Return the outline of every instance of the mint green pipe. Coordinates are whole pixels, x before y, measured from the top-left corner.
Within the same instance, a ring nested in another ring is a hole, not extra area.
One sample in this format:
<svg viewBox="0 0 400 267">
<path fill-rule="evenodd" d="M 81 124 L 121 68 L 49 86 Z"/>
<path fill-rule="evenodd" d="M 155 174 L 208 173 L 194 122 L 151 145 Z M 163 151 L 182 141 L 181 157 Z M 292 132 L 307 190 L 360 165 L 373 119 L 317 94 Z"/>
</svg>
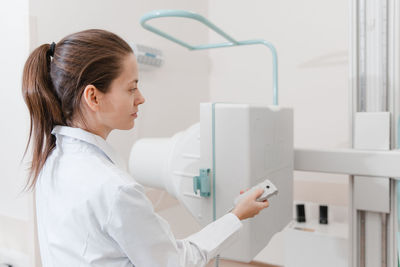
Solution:
<svg viewBox="0 0 400 267">
<path fill-rule="evenodd" d="M 173 41 L 177 40 L 170 35 L 156 29 L 156 28 L 146 24 L 147 21 L 152 19 L 166 17 L 177 17 L 188 18 L 196 20 L 204 24 L 215 31 L 215 32 L 219 34 L 229 41 L 235 43 L 236 41 L 231 37 L 224 32 L 215 25 L 202 16 L 198 14 L 192 12 L 181 10 L 154 10 L 142 16 L 140 20 L 141 25 L 145 28 Z M 192 50 L 196 50 L 196 48 L 187 44 L 184 42 L 178 40 L 178 43 Z"/>
<path fill-rule="evenodd" d="M 146 29 L 161 36 L 186 48 L 190 50 L 200 50 L 229 47 L 238 46 L 261 44 L 269 48 L 272 54 L 273 74 L 273 104 L 278 106 L 278 75 L 277 64 L 278 66 L 277 53 L 275 47 L 270 43 L 265 40 L 260 39 L 243 41 L 237 41 L 201 15 L 192 12 L 181 10 L 156 10 L 148 13 L 143 16 L 140 20 L 140 24 Z M 193 19 L 198 21 L 202 23 L 229 41 L 224 43 L 207 44 L 197 45 L 193 46 L 170 35 L 148 24 L 147 25 L 147 21 L 158 18 L 164 18 L 167 17 L 177 17 Z"/>
<path fill-rule="evenodd" d="M 216 189 L 216 159 L 215 134 L 215 104 L 217 103 L 212 103 L 212 164 L 213 170 L 212 174 L 213 178 L 213 218 L 214 222 L 216 219 L 216 193 L 215 195 Z"/>
</svg>

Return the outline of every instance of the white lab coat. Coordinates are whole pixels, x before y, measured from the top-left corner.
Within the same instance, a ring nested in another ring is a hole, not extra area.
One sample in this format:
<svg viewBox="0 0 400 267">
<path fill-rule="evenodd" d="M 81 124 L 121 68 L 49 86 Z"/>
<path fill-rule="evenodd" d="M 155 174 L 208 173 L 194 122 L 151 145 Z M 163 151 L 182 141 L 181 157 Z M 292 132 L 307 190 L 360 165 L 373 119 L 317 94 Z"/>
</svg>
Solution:
<svg viewBox="0 0 400 267">
<path fill-rule="evenodd" d="M 242 226 L 240 220 L 232 213 L 227 214 L 198 232 L 181 241 L 175 239 L 167 222 L 153 211 L 152 204 L 146 196 L 143 187 L 134 180 L 124 169 L 123 163 L 104 139 L 81 129 L 62 126 L 55 126 L 53 133 L 57 139 L 55 148 L 47 160 L 39 176 L 36 188 L 36 205 L 39 243 L 43 267 L 82 266 L 119 266 L 154 267 L 203 266 L 234 241 Z"/>
</svg>

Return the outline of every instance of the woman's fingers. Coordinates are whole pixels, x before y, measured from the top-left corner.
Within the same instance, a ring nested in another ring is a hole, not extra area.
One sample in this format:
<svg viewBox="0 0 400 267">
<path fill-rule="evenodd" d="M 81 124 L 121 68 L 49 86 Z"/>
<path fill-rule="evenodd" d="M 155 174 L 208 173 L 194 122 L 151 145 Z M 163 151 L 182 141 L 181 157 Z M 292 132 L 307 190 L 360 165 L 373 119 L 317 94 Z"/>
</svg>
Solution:
<svg viewBox="0 0 400 267">
<path fill-rule="evenodd" d="M 265 208 L 269 207 L 269 203 L 268 200 L 266 200 L 262 202 L 264 206 L 264 208 Z"/>
<path fill-rule="evenodd" d="M 240 194 L 244 194 L 243 193 L 248 191 L 249 189 L 248 187 L 246 190 L 242 190 L 241 189 Z"/>
<path fill-rule="evenodd" d="M 257 202 L 257 205 L 259 208 L 261 210 L 265 208 L 269 207 L 269 203 L 267 200 L 262 202 Z"/>
<path fill-rule="evenodd" d="M 269 204 L 268 200 L 267 200 L 260 202 L 256 200 L 259 196 L 261 196 L 264 191 L 263 189 L 259 188 L 241 200 L 235 207 L 232 212 L 233 213 L 241 220 L 242 220 L 256 216 L 261 211 L 269 206 Z M 243 190 L 240 192 L 243 193 Z"/>
<path fill-rule="evenodd" d="M 259 188 L 252 193 L 252 197 L 254 200 L 261 196 L 263 194 L 264 190 L 260 188 Z"/>
</svg>

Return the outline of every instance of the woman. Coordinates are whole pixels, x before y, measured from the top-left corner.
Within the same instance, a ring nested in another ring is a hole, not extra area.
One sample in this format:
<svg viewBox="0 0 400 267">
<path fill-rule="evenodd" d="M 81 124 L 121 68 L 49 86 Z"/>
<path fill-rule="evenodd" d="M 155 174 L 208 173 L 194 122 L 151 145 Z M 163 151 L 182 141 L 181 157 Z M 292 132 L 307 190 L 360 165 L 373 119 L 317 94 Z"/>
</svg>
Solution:
<svg viewBox="0 0 400 267">
<path fill-rule="evenodd" d="M 43 266 L 134 266 L 138 267 L 167 266 L 203 266 L 231 242 L 242 226 L 240 221 L 254 216 L 269 204 L 254 201 L 263 191 L 257 191 L 239 203 L 231 212 L 212 223 L 199 232 L 183 240 L 175 240 L 166 221 L 156 214 L 142 187 L 125 171 L 121 160 L 105 140 L 113 129 L 127 130 L 133 128 L 139 107 L 145 100 L 138 88 L 138 70 L 136 60 L 131 47 L 117 35 L 103 30 L 87 30 L 67 36 L 56 44 L 44 44 L 33 51 L 25 63 L 23 77 L 22 92 L 30 113 L 31 126 L 28 144 L 32 141 L 33 153 L 30 177 L 27 186 L 36 190 L 36 206 L 39 244 Z"/>
</svg>

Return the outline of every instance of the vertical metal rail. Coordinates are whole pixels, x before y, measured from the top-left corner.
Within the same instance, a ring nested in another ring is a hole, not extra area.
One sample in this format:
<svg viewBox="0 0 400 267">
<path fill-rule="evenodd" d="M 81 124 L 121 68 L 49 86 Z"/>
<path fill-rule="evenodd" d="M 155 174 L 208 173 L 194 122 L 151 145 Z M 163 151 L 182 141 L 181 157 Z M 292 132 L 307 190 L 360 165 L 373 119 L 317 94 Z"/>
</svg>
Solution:
<svg viewBox="0 0 400 267">
<path fill-rule="evenodd" d="M 388 2 L 394 0 L 353 0 L 350 7 L 350 28 L 351 32 L 350 41 L 350 71 L 352 98 L 351 118 L 352 126 L 352 147 L 354 147 L 354 116 L 356 112 L 376 112 L 389 111 L 393 114 L 393 104 L 391 101 L 393 94 L 389 89 L 390 81 L 388 74 L 390 70 L 388 65 L 390 61 L 388 57 L 389 49 L 389 21 Z M 357 211 L 352 202 L 349 210 L 352 212 L 350 224 L 350 245 L 351 249 L 350 266 L 354 267 L 358 266 L 362 267 L 371 266 L 371 263 L 366 262 L 367 250 L 368 235 L 368 231 L 366 227 L 366 220 L 368 220 L 368 211 Z M 382 212 L 380 216 L 381 220 L 379 227 L 381 231 L 381 267 L 388 267 L 388 245 L 388 216 Z M 351 202 L 353 200 L 354 178 L 350 177 L 350 188 Z"/>
<path fill-rule="evenodd" d="M 359 211 L 360 219 L 360 238 L 359 236 L 360 244 L 359 248 L 360 252 L 360 257 L 359 261 L 360 263 L 360 267 L 365 267 L 366 263 L 365 246 L 366 242 L 365 227 L 365 211 Z"/>
<path fill-rule="evenodd" d="M 381 235 L 381 253 L 382 257 L 381 262 L 382 267 L 387 267 L 387 215 L 384 213 L 382 213 L 381 216 L 381 230 L 382 228 Z"/>
<path fill-rule="evenodd" d="M 358 3 L 358 51 L 357 49 L 358 55 L 358 79 L 359 81 L 357 91 L 357 112 L 365 112 L 367 108 L 366 107 L 366 87 L 367 89 L 366 82 L 366 0 L 359 0 Z"/>
<path fill-rule="evenodd" d="M 400 134 L 399 130 L 400 124 L 400 48 L 400 2 L 397 0 L 388 0 L 388 94 L 389 92 L 388 101 L 389 109 L 392 113 L 391 132 L 391 149 L 400 149 Z M 388 266 L 400 266 L 398 246 L 400 240 L 398 235 L 400 219 L 398 207 L 400 198 L 399 187 L 400 181 L 392 180 L 391 183 L 391 212 L 388 217 L 388 231 L 387 235 L 388 243 Z"/>
<path fill-rule="evenodd" d="M 349 2 L 349 37 L 348 35 L 349 43 L 349 109 L 349 127 L 350 147 L 354 147 L 354 115 L 357 111 L 358 103 L 358 89 L 360 81 L 358 75 L 359 71 L 358 52 L 359 13 L 358 15 L 359 5 L 359 0 L 353 0 Z M 359 263 L 360 254 L 359 247 L 356 245 L 360 235 L 358 226 L 359 222 L 359 217 L 354 207 L 353 190 L 354 192 L 354 176 L 350 174 L 349 179 L 349 245 L 349 267 L 356 267 Z"/>
</svg>

